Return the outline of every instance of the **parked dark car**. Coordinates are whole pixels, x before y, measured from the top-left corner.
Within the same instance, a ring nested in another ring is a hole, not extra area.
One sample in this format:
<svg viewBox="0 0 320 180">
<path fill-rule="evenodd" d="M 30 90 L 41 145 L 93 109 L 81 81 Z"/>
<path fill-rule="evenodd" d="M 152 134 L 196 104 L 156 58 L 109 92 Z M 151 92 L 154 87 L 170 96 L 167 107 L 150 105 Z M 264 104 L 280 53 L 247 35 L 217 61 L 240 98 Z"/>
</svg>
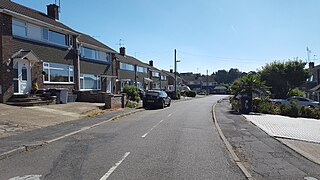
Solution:
<svg viewBox="0 0 320 180">
<path fill-rule="evenodd" d="M 152 107 L 156 107 L 165 108 L 163 107 L 168 106 L 169 107 L 171 103 L 171 99 L 167 94 L 165 91 L 159 90 L 149 90 L 145 95 L 145 97 L 143 99 L 143 107 L 146 108 Z"/>
</svg>

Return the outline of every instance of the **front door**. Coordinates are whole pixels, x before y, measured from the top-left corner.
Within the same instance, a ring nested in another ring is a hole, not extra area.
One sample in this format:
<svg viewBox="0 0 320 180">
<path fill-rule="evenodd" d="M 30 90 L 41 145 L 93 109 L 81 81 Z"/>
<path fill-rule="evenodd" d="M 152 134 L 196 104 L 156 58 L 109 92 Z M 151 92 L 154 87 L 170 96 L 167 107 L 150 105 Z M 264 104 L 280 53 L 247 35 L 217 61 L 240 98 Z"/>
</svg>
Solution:
<svg viewBox="0 0 320 180">
<path fill-rule="evenodd" d="M 30 63 L 28 60 L 20 59 L 15 59 L 13 63 L 13 75 L 14 89 L 14 93 L 17 94 L 28 94 L 31 90 L 31 74 Z"/>
</svg>

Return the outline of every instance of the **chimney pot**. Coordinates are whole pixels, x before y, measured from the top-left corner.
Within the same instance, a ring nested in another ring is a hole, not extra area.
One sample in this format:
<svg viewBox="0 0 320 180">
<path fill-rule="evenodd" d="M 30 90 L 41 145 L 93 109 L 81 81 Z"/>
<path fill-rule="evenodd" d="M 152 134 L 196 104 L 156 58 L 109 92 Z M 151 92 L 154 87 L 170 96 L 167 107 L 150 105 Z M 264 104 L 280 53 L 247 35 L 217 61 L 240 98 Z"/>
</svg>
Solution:
<svg viewBox="0 0 320 180">
<path fill-rule="evenodd" d="M 314 68 L 314 62 L 309 62 L 309 67 L 310 69 Z"/>
<path fill-rule="evenodd" d="M 170 73 L 173 73 L 173 69 L 170 69 Z"/>
<path fill-rule="evenodd" d="M 149 63 L 149 65 L 153 67 L 153 60 L 150 60 Z"/>
<path fill-rule="evenodd" d="M 125 47 L 120 47 L 119 52 L 120 50 L 120 55 L 125 56 Z"/>
<path fill-rule="evenodd" d="M 55 20 L 59 20 L 59 6 L 55 4 L 49 4 L 51 5 L 47 5 L 47 13 L 48 17 L 49 17 Z"/>
</svg>

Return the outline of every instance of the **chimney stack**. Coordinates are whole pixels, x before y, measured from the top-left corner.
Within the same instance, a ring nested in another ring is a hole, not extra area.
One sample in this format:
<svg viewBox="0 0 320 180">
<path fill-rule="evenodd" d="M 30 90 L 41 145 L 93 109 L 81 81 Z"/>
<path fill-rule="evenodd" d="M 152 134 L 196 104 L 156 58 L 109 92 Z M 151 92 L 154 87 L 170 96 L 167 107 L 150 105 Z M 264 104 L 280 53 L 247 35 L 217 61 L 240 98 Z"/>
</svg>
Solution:
<svg viewBox="0 0 320 180">
<path fill-rule="evenodd" d="M 314 67 L 314 62 L 309 62 L 309 69 L 313 69 Z"/>
<path fill-rule="evenodd" d="M 170 69 L 170 73 L 173 73 L 173 69 Z"/>
<path fill-rule="evenodd" d="M 150 60 L 149 63 L 149 65 L 153 67 L 153 60 Z"/>
<path fill-rule="evenodd" d="M 55 4 L 49 4 L 51 5 L 47 5 L 47 13 L 48 17 L 49 17 L 55 20 L 59 20 L 59 6 Z"/>
<path fill-rule="evenodd" d="M 120 50 L 120 55 L 125 56 L 125 47 L 120 47 L 119 52 Z"/>
</svg>

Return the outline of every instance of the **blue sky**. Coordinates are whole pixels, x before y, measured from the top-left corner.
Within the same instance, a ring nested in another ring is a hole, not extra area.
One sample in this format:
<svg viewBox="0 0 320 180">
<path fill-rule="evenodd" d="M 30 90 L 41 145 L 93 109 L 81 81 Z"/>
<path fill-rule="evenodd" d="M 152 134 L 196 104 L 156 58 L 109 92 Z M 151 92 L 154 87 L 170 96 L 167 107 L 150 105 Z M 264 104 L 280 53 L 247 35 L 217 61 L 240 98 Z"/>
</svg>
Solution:
<svg viewBox="0 0 320 180">
<path fill-rule="evenodd" d="M 275 60 L 284 60 L 296 58 L 307 60 L 306 46 L 312 51 L 310 55 L 311 59 L 320 58 L 320 41 L 319 37 L 320 31 L 319 15 L 320 1 L 316 0 L 195 0 L 83 0 L 61 0 L 61 8 L 60 21 L 74 29 L 92 36 L 114 49 L 118 51 L 120 38 L 126 49 L 126 53 L 144 62 L 154 60 L 155 67 L 168 70 L 173 67 L 173 51 L 177 48 L 177 58 L 182 61 L 178 64 L 178 72 L 197 72 L 205 74 L 208 68 L 210 74 L 215 71 L 223 69 L 237 68 L 241 71 L 246 72 L 259 69 L 264 65 Z M 46 13 L 46 6 L 55 0 L 12 0 L 15 2 Z M 316 64 L 320 64 L 320 60 L 315 59 Z"/>
</svg>

